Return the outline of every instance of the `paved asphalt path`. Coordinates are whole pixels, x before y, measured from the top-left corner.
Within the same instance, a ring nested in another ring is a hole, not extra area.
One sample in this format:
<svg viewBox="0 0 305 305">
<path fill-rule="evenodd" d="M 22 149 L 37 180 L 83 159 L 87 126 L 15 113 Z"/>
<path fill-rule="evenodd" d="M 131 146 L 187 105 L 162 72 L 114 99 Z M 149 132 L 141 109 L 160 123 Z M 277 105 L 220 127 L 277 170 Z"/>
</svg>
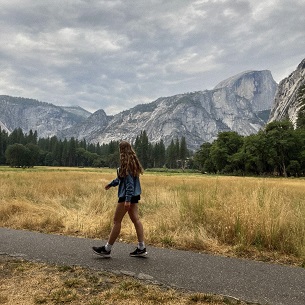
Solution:
<svg viewBox="0 0 305 305">
<path fill-rule="evenodd" d="M 305 305 L 305 269 L 301 268 L 219 256 L 176 250 L 163 249 L 147 246 L 148 255 L 146 258 L 139 258 L 129 257 L 129 252 L 134 251 L 134 245 L 122 243 L 116 243 L 112 251 L 112 258 L 106 259 L 96 255 L 91 251 L 91 246 L 100 246 L 104 241 L 92 239 L 72 237 L 60 235 L 45 234 L 29 231 L 0 228 L 0 255 L 6 255 L 23 258 L 32 261 L 37 261 L 55 264 L 74 265 L 86 267 L 129 275 L 140 279 L 152 281 L 193 291 L 230 296 L 247 302 L 274 305 Z"/>
</svg>

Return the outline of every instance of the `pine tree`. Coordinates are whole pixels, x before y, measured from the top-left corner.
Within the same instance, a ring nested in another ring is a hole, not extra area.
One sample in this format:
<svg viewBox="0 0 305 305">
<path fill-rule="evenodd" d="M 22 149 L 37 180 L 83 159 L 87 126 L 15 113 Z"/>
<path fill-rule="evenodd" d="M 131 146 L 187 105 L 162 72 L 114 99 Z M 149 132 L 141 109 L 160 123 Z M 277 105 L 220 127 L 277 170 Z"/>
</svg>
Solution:
<svg viewBox="0 0 305 305">
<path fill-rule="evenodd" d="M 167 147 L 166 152 L 166 163 L 168 168 L 172 168 L 171 169 L 176 167 L 176 155 L 177 157 L 176 147 L 173 139 L 172 138 L 170 145 Z"/>
<path fill-rule="evenodd" d="M 21 128 L 18 128 L 14 130 L 9 136 L 9 144 L 25 144 L 25 138 L 23 132 Z"/>
<path fill-rule="evenodd" d="M 155 167 L 159 168 L 164 166 L 166 162 L 166 158 L 165 151 L 166 151 L 164 143 L 162 139 L 161 140 L 158 144 L 157 142 L 153 148 L 153 167 Z"/>
<path fill-rule="evenodd" d="M 186 165 L 186 160 L 188 156 L 188 151 L 186 143 L 186 141 L 185 137 L 182 137 L 181 140 L 180 144 L 179 157 L 181 161 L 181 165 L 182 169 L 186 169 L 185 168 L 187 164 Z"/>
<path fill-rule="evenodd" d="M 0 164 L 5 164 L 5 151 L 7 146 L 7 142 L 8 134 L 3 130 L 1 130 L 1 125 L 0 127 Z"/>
<path fill-rule="evenodd" d="M 68 143 L 68 166 L 75 166 L 76 164 L 76 142 L 74 137 L 72 137 Z"/>
<path fill-rule="evenodd" d="M 140 135 L 136 137 L 134 148 L 141 163 L 144 168 L 147 168 L 150 162 L 150 160 L 149 156 L 151 155 L 149 152 L 149 143 L 147 134 L 145 130 L 143 131 L 141 131 Z"/>
<path fill-rule="evenodd" d="M 37 132 L 36 130 L 33 134 L 32 128 L 29 132 L 29 136 L 28 134 L 25 138 L 26 144 L 31 144 L 29 143 L 36 145 L 37 143 Z"/>
<path fill-rule="evenodd" d="M 63 143 L 62 144 L 63 148 L 62 146 L 61 162 L 60 166 L 61 165 L 64 166 L 68 166 L 69 159 L 68 158 L 69 154 L 68 156 L 68 143 L 67 139 L 64 139 Z"/>
</svg>

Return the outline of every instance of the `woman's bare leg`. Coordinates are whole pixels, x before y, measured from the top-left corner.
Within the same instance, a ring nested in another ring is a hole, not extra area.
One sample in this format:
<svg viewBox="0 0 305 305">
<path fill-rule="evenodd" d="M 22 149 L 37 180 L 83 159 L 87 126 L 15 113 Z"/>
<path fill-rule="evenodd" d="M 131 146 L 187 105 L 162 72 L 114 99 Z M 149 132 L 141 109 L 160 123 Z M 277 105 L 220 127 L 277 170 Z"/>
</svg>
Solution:
<svg viewBox="0 0 305 305">
<path fill-rule="evenodd" d="M 113 221 L 113 225 L 108 241 L 109 244 L 112 245 L 114 244 L 116 240 L 120 233 L 121 229 L 121 223 L 123 218 L 126 213 L 125 206 L 124 208 L 124 203 L 118 203 L 116 209 Z"/>
<path fill-rule="evenodd" d="M 144 233 L 143 226 L 140 220 L 139 221 L 138 208 L 138 204 L 131 204 L 130 208 L 128 212 L 129 216 L 135 227 L 136 232 L 137 234 L 138 242 L 144 242 Z"/>
</svg>

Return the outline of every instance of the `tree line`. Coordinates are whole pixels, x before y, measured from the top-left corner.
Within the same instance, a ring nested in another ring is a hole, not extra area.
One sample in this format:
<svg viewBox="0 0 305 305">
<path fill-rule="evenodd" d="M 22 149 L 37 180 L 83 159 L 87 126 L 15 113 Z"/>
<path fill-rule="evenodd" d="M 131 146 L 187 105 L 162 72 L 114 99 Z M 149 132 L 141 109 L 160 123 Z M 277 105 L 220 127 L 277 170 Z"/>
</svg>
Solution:
<svg viewBox="0 0 305 305">
<path fill-rule="evenodd" d="M 0 164 L 4 165 L 7 164 L 13 167 L 31 167 L 36 165 L 47 166 L 66 166 L 89 167 L 109 167 L 114 168 L 119 166 L 119 153 L 118 149 L 119 145 L 119 141 L 112 141 L 107 144 L 98 144 L 87 143 L 86 140 L 78 140 L 72 137 L 71 139 L 59 139 L 55 136 L 46 138 L 38 138 L 37 132 L 30 130 L 28 134 L 23 132 L 20 128 L 16 129 L 10 134 L 0 128 Z M 187 160 L 191 153 L 187 148 L 185 138 L 172 140 L 169 146 L 165 147 L 163 140 L 155 144 L 149 143 L 146 131 L 142 131 L 135 139 L 133 146 L 144 168 L 158 167 L 175 168 L 185 168 L 187 165 Z"/>
<path fill-rule="evenodd" d="M 223 132 L 219 134 L 216 140 L 211 143 L 203 143 L 198 151 L 194 153 L 188 150 L 185 137 L 173 139 L 170 144 L 166 147 L 162 139 L 154 144 L 149 142 L 146 131 L 142 131 L 136 138 L 133 145 L 138 156 L 145 169 L 150 168 L 182 169 L 189 168 L 201 171 L 201 173 L 239 175 L 258 175 L 305 176 L 305 123 L 304 116 L 300 116 L 296 130 L 289 120 L 271 122 L 256 134 L 248 136 L 242 136 L 235 132 Z M 38 139 L 37 132 L 30 131 L 27 135 L 20 128 L 15 130 L 10 134 L 0 128 L 0 164 L 4 165 L 29 167 L 37 165 L 56 166 L 101 167 L 109 167 L 114 168 L 119 166 L 119 141 L 112 141 L 107 144 L 98 144 L 87 143 L 85 139 L 80 141 L 75 138 L 60 140 L 56 136 Z"/>
<path fill-rule="evenodd" d="M 235 132 L 224 132 L 219 134 L 217 139 L 212 143 L 204 143 L 195 154 L 194 161 L 202 172 L 241 175 L 274 175 L 287 177 L 288 176 L 305 176 L 305 129 L 301 118 L 297 123 L 298 128 L 294 129 L 292 123 L 288 120 L 271 122 L 262 130 L 255 134 L 245 137 L 240 135 Z"/>
</svg>

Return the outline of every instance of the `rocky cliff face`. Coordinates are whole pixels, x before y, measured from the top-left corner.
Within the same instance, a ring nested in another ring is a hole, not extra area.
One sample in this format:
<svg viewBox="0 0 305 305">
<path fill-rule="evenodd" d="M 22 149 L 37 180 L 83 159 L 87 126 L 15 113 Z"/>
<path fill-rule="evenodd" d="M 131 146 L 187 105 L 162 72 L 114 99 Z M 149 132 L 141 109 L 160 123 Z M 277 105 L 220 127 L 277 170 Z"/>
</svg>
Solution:
<svg viewBox="0 0 305 305">
<path fill-rule="evenodd" d="M 4 124 L 0 121 L 0 126 L 1 130 L 6 131 L 4 132 L 10 133 L 10 132 Z"/>
<path fill-rule="evenodd" d="M 33 131 L 37 130 L 39 137 L 45 137 L 57 135 L 60 130 L 64 130 L 77 124 L 86 119 L 88 115 L 87 112 L 79 107 L 74 107 L 74 111 L 71 109 L 68 111 L 60 107 L 47 103 L 43 103 L 36 100 L 16 97 L 5 96 L 1 95 L 0 98 L 0 125 L 3 131 L 11 132 L 17 128 L 21 128 L 24 132 L 28 132 L 31 128 Z M 73 113 L 77 110 L 75 108 L 78 108 L 78 113 Z"/>
<path fill-rule="evenodd" d="M 274 104 L 270 115 L 269 122 L 277 120 L 277 121 L 288 118 L 291 120 L 294 125 L 296 125 L 296 121 L 298 117 L 298 113 L 301 107 L 300 101 L 298 98 L 300 88 L 305 85 L 305 59 L 298 65 L 297 69 L 286 78 L 280 82 L 275 98 Z"/>
<path fill-rule="evenodd" d="M 81 140 L 85 138 L 87 142 L 98 143 L 108 143 L 112 140 L 123 140 L 133 141 L 141 131 L 146 130 L 149 140 L 154 143 L 163 139 L 165 145 L 169 145 L 172 139 L 185 137 L 188 147 L 193 150 L 198 149 L 203 142 L 210 142 L 217 138 L 219 131 L 235 131 L 242 135 L 247 135 L 255 133 L 265 125 L 272 105 L 277 85 L 273 79 L 270 71 L 247 71 L 221 82 L 212 90 L 208 90 L 182 94 L 169 97 L 162 97 L 148 104 L 142 104 L 113 116 L 107 116 L 103 110 L 99 110 L 93 114 L 85 113 L 85 110 L 60 107 L 32 100 L 0 96 L 0 124 L 11 131 L 19 126 L 27 133 L 30 129 L 37 130 L 39 138 L 56 135 L 61 138 L 69 138 L 74 137 Z"/>
<path fill-rule="evenodd" d="M 86 120 L 83 120 L 79 123 L 71 127 L 64 130 L 58 130 L 57 135 L 60 138 L 69 138 L 73 137 L 77 139 L 85 139 L 91 142 L 89 135 L 97 133 L 102 133 L 103 131 L 108 125 L 112 117 L 113 116 L 107 116 L 104 110 L 99 110 L 89 116 Z"/>
<path fill-rule="evenodd" d="M 253 111 L 257 112 L 264 111 L 271 108 L 277 86 L 277 85 L 273 79 L 270 71 L 266 70 L 264 71 L 250 71 L 239 74 L 221 82 L 214 88 L 217 89 L 227 88 L 233 92 L 237 95 L 246 99 L 250 102 Z"/>
<path fill-rule="evenodd" d="M 217 138 L 218 133 L 224 131 L 235 131 L 242 135 L 247 135 L 255 133 L 265 124 L 271 108 L 277 86 L 271 75 L 270 71 L 248 71 L 228 79 L 217 85 L 213 90 L 209 90 L 177 95 L 170 97 L 161 98 L 149 104 L 140 105 L 116 115 L 109 121 L 108 125 L 87 135 L 88 140 L 92 142 L 108 143 L 112 140 L 126 139 L 132 142 L 141 130 L 146 130 L 150 142 L 157 142 L 162 139 L 167 146 L 173 138 L 185 136 L 188 147 L 195 150 L 204 142 L 210 142 Z"/>
</svg>

